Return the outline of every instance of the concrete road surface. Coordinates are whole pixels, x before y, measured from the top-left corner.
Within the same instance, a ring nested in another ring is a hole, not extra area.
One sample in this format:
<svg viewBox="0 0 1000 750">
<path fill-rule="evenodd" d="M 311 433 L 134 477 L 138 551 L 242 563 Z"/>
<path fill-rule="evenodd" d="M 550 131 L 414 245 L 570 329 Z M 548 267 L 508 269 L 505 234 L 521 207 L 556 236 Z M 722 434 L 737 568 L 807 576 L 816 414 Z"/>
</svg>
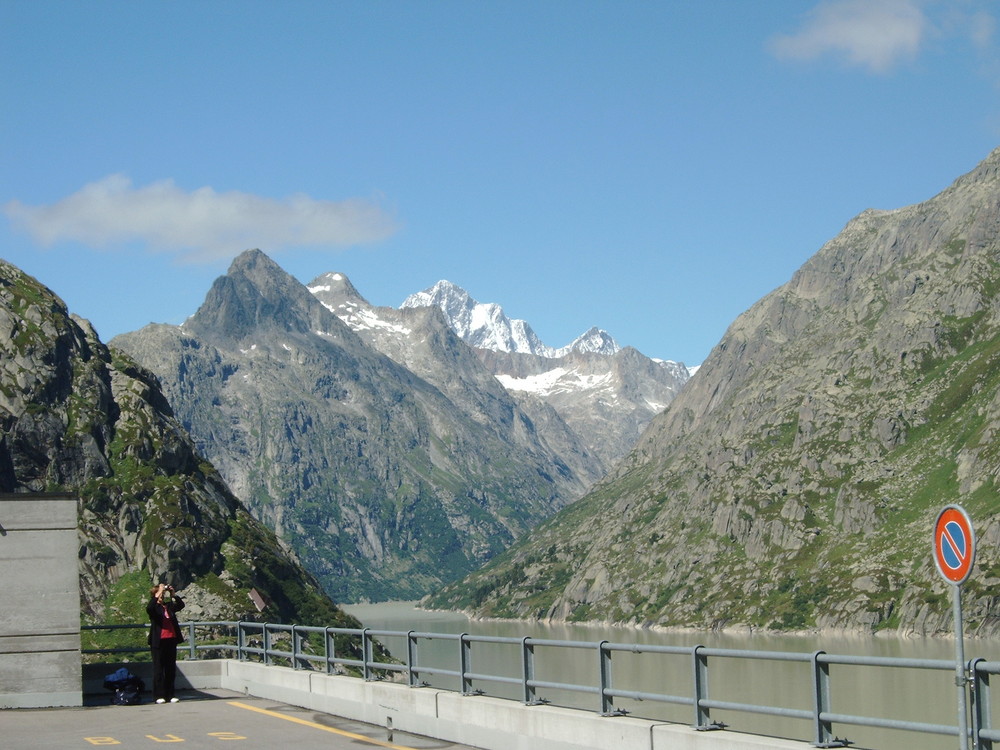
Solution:
<svg viewBox="0 0 1000 750">
<path fill-rule="evenodd" d="M 0 746 L 6 750 L 87 750 L 98 747 L 119 750 L 162 750 L 168 745 L 184 750 L 363 750 L 367 747 L 394 750 L 473 750 L 467 746 L 401 733 L 267 700 L 223 690 L 181 692 L 179 703 L 158 705 L 148 702 L 134 706 L 112 706 L 104 696 L 89 696 L 82 708 L 0 710 Z"/>
</svg>

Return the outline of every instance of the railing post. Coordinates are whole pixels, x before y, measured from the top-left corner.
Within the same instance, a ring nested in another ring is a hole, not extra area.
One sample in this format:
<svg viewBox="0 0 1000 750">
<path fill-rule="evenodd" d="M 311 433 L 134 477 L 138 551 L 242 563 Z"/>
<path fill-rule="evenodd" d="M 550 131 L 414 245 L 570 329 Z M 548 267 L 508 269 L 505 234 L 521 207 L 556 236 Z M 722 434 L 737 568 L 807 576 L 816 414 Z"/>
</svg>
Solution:
<svg viewBox="0 0 1000 750">
<path fill-rule="evenodd" d="M 271 648 L 270 639 L 270 632 L 268 623 L 263 623 L 262 635 L 263 653 L 264 665 L 270 665 L 270 652 Z"/>
<path fill-rule="evenodd" d="M 530 642 L 530 637 L 521 637 L 522 692 L 523 702 L 527 705 L 538 705 L 539 702 L 536 695 L 536 689 L 532 683 L 534 679 L 534 646 Z"/>
<path fill-rule="evenodd" d="M 302 636 L 297 629 L 299 627 L 293 624 L 291 628 L 292 654 L 292 665 L 293 669 L 297 670 L 301 668 L 300 657 L 302 649 Z"/>
<path fill-rule="evenodd" d="M 993 746 L 992 740 L 981 736 L 981 731 L 988 731 L 992 729 L 990 696 L 990 676 L 988 671 L 978 671 L 978 665 L 987 660 L 983 659 L 976 659 L 969 662 L 968 669 L 972 682 L 971 694 L 972 698 L 973 746 L 976 750 L 992 750 Z"/>
<path fill-rule="evenodd" d="M 416 671 L 417 665 L 417 640 L 414 634 L 415 631 L 411 630 L 407 632 L 406 658 L 406 662 L 408 677 L 408 683 L 409 687 L 418 687 L 419 683 Z"/>
<path fill-rule="evenodd" d="M 707 730 L 719 728 L 711 722 L 710 709 L 701 704 L 708 699 L 708 666 L 707 657 L 700 652 L 705 648 L 702 644 L 692 648 L 695 720 L 694 729 L 699 730 Z"/>
<path fill-rule="evenodd" d="M 472 681 L 468 674 L 471 670 L 471 642 L 467 633 L 462 633 L 459 638 L 460 648 L 460 690 L 462 695 L 470 695 L 473 693 L 472 686 Z"/>
<path fill-rule="evenodd" d="M 237 621 L 237 652 L 239 661 L 247 661 L 247 655 L 245 650 L 246 644 L 246 633 L 244 621 Z"/>
<path fill-rule="evenodd" d="M 615 714 L 614 703 L 614 698 L 606 693 L 612 686 L 612 669 L 611 652 L 606 647 L 609 641 L 603 640 L 598 645 L 599 688 L 600 696 L 600 712 L 602 716 L 610 716 Z"/>
<path fill-rule="evenodd" d="M 823 714 L 830 710 L 830 683 L 829 664 L 820 660 L 820 656 L 824 655 L 825 651 L 819 650 L 812 652 L 811 658 L 813 698 L 814 746 L 823 748 L 828 747 L 833 739 L 832 724 L 823 718 Z"/>
<path fill-rule="evenodd" d="M 372 636 L 370 634 L 370 629 L 366 627 L 362 632 L 362 649 L 363 671 L 363 677 L 365 681 L 371 681 L 373 678 L 371 663 L 373 659 Z"/>
<path fill-rule="evenodd" d="M 335 658 L 335 642 L 328 626 L 324 630 L 324 653 L 325 671 L 328 675 L 333 673 L 333 663 L 332 659 Z"/>
<path fill-rule="evenodd" d="M 188 641 L 189 659 L 193 660 L 197 657 L 197 653 L 195 637 L 195 623 L 192 622 L 187 623 L 188 633 Z"/>
</svg>

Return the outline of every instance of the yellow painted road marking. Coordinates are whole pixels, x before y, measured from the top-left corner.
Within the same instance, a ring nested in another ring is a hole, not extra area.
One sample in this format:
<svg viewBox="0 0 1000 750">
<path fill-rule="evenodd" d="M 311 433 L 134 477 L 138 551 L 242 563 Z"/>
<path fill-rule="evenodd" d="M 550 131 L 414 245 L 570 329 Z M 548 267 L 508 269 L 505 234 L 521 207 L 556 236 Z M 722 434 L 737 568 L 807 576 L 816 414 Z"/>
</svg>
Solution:
<svg viewBox="0 0 1000 750">
<path fill-rule="evenodd" d="M 392 750 L 413 750 L 413 748 L 389 743 L 351 732 L 330 727 L 314 722 L 236 701 L 228 701 L 229 705 L 249 710 L 269 716 L 282 719 L 317 729 L 340 735 L 344 737 L 361 741 Z"/>
</svg>

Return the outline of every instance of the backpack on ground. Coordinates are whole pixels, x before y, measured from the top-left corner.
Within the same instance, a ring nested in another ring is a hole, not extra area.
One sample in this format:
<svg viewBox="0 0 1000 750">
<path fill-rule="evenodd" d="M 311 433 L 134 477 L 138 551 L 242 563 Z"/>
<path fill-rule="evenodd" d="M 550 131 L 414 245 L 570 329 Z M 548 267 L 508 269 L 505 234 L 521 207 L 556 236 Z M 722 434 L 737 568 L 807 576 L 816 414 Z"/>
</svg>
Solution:
<svg viewBox="0 0 1000 750">
<path fill-rule="evenodd" d="M 110 702 L 114 705 L 135 705 L 141 703 L 141 694 L 144 689 L 144 682 L 125 668 L 121 668 L 106 677 L 103 684 L 106 689 L 114 691 Z"/>
</svg>

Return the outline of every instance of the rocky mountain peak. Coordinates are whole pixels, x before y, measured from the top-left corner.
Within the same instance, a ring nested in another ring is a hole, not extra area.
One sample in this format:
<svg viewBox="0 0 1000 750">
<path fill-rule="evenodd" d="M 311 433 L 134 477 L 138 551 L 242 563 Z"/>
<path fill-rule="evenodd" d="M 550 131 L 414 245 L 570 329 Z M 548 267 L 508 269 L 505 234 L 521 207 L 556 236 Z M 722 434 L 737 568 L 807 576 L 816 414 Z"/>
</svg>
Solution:
<svg viewBox="0 0 1000 750">
<path fill-rule="evenodd" d="M 997 182 L 1000 178 L 1000 146 L 992 151 L 988 157 L 978 164 L 975 168 L 955 182 L 955 186 L 960 186 L 969 183 L 986 183 Z"/>
<path fill-rule="evenodd" d="M 479 303 L 464 289 L 443 279 L 428 289 L 410 296 L 402 303 L 401 308 L 434 306 L 439 307 L 456 333 L 471 346 L 492 351 L 528 353 L 551 357 L 552 350 L 543 344 L 527 322 L 509 318 L 498 303 Z"/>
<path fill-rule="evenodd" d="M 560 356 L 572 351 L 599 354 L 609 356 L 616 354 L 621 348 L 612 336 L 605 331 L 596 327 L 592 327 L 567 346 L 557 351 Z"/>
<path fill-rule="evenodd" d="M 606 332 L 594 326 L 567 346 L 557 349 L 545 345 L 525 320 L 508 318 L 501 306 L 495 303 L 479 303 L 463 288 L 443 279 L 431 287 L 408 297 L 401 305 L 402 309 L 432 306 L 440 308 L 449 324 L 460 337 L 473 347 L 491 351 L 538 355 L 547 358 L 559 358 L 571 352 L 591 352 L 610 356 L 620 350 L 620 345 Z"/>
<path fill-rule="evenodd" d="M 345 274 L 338 272 L 328 272 L 319 276 L 307 285 L 308 290 L 319 299 L 332 311 L 344 305 L 353 305 L 370 306 L 368 302 L 355 287 Z"/>
<path fill-rule="evenodd" d="M 316 297 L 260 250 L 254 249 L 245 251 L 235 258 L 226 274 L 216 279 L 199 309 L 183 326 L 186 331 L 215 340 L 239 341 L 263 331 L 290 332 L 305 334 L 318 331 L 340 335 L 347 329 Z"/>
<path fill-rule="evenodd" d="M 381 319 L 372 306 L 357 290 L 346 275 L 338 272 L 329 272 L 319 276 L 307 285 L 308 291 L 328 310 L 349 326 L 355 332 L 380 325 Z"/>
</svg>

